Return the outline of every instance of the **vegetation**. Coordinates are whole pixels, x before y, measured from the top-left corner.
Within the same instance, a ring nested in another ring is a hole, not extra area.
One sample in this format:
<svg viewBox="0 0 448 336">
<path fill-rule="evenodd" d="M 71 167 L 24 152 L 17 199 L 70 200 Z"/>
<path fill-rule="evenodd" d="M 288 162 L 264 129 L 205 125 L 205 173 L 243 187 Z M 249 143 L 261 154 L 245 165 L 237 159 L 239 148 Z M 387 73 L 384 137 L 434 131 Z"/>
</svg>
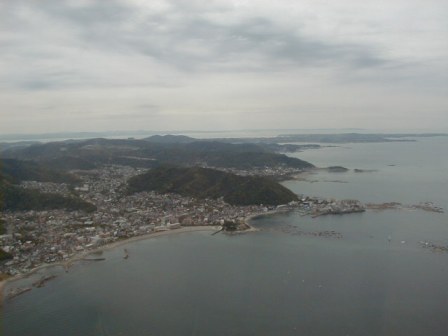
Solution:
<svg viewBox="0 0 448 336">
<path fill-rule="evenodd" d="M 6 224 L 4 220 L 2 219 L 0 219 L 0 235 L 2 235 L 6 234 L 7 230 L 6 229 Z"/>
<path fill-rule="evenodd" d="M 57 194 L 47 193 L 43 193 L 36 190 L 24 189 L 17 186 L 13 185 L 7 181 L 0 174 L 0 209 L 3 210 L 17 211 L 26 210 L 45 210 L 56 209 L 79 210 L 90 212 L 97 210 L 94 205 L 76 197 L 67 197 Z"/>
<path fill-rule="evenodd" d="M 62 169 L 91 169 L 104 164 L 118 164 L 149 168 L 164 164 L 168 164 L 189 166 L 201 164 L 206 164 L 210 166 L 243 169 L 283 166 L 297 168 L 312 168 L 313 164 L 275 152 L 279 150 L 278 146 L 271 148 L 265 145 L 244 143 L 234 144 L 211 141 L 198 141 L 192 138 L 171 136 L 169 137 L 153 137 L 146 140 L 122 139 L 93 139 L 81 141 L 59 142 L 32 145 L 25 148 L 11 148 L 3 151 L 3 157 L 19 159 L 31 159 L 38 160 L 41 164 Z"/>
<path fill-rule="evenodd" d="M 67 155 L 68 156 L 64 156 L 53 158 L 42 160 L 41 163 L 54 169 L 63 170 L 75 170 L 73 169 L 86 170 L 94 169 L 98 166 L 96 164 L 87 158 L 84 158 L 75 156 L 71 156 Z"/>
<path fill-rule="evenodd" d="M 71 184 L 78 183 L 80 180 L 76 176 L 50 168 L 32 161 L 25 161 L 13 159 L 4 159 L 0 161 L 0 168 L 2 173 L 6 179 L 13 183 L 19 183 L 22 181 L 29 180 L 43 182 L 66 183 Z"/>
<path fill-rule="evenodd" d="M 292 158 L 285 155 L 272 152 L 261 146 L 254 144 L 230 144 L 211 141 L 197 141 L 195 142 L 180 144 L 155 144 L 158 148 L 145 149 L 146 153 L 155 158 L 162 163 L 167 163 L 177 165 L 195 165 L 204 163 L 210 166 L 228 168 L 247 169 L 254 168 L 283 166 L 297 168 L 310 168 L 314 167 L 312 164 L 296 158 Z"/>
<path fill-rule="evenodd" d="M 226 231 L 236 231 L 238 227 L 237 223 L 236 223 L 233 221 L 225 220 L 222 226 L 223 230 Z"/>
<path fill-rule="evenodd" d="M 197 139 L 190 137 L 182 135 L 171 135 L 167 134 L 169 135 L 156 135 L 145 138 L 146 141 L 157 143 L 188 143 L 197 141 Z"/>
<path fill-rule="evenodd" d="M 0 249 L 0 262 L 3 261 L 8 260 L 13 258 L 13 257 L 10 253 L 6 252 L 1 248 Z M 0 277 L 0 281 L 2 280 Z"/>
<path fill-rule="evenodd" d="M 74 175 L 51 169 L 32 161 L 21 161 L 13 159 L 3 159 L 1 163 L 0 182 L 0 210 L 20 211 L 23 210 L 43 210 L 56 209 L 79 210 L 90 212 L 94 211 L 96 208 L 93 204 L 86 202 L 77 197 L 67 197 L 57 194 L 39 192 L 38 190 L 23 189 L 15 184 L 25 180 L 32 180 L 44 182 L 67 183 L 76 183 L 80 180 Z M 3 223 L 0 223 L 0 235 L 2 231 Z"/>
<path fill-rule="evenodd" d="M 211 198 L 215 199 L 222 197 L 227 203 L 235 205 L 253 205 L 257 204 L 274 205 L 284 204 L 297 199 L 297 195 L 273 180 L 263 177 L 248 177 L 240 176 L 216 170 L 196 167 L 191 168 L 173 167 L 166 166 L 153 169 L 143 174 L 134 177 L 129 180 L 128 189 L 130 193 L 153 190 L 162 193 L 177 193 L 181 195 L 199 198 Z"/>
<path fill-rule="evenodd" d="M 346 168 L 341 166 L 331 166 L 327 168 L 327 171 L 330 172 L 347 172 L 349 169 Z"/>
</svg>

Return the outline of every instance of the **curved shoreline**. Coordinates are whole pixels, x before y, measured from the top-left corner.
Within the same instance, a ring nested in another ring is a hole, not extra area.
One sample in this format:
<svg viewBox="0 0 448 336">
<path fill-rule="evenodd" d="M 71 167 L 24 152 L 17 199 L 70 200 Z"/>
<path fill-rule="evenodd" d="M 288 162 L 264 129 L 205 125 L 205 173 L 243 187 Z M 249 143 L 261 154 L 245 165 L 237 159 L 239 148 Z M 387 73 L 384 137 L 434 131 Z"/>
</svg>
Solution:
<svg viewBox="0 0 448 336">
<path fill-rule="evenodd" d="M 189 226 L 176 229 L 156 232 L 136 236 L 106 244 L 93 249 L 77 253 L 67 260 L 49 264 L 43 264 L 36 267 L 26 273 L 17 275 L 0 281 L 0 308 L 3 304 L 4 300 L 4 291 L 7 284 L 11 283 L 30 276 L 42 269 L 54 267 L 62 267 L 67 268 L 77 261 L 81 261 L 86 257 L 92 254 L 113 249 L 121 246 L 143 240 L 176 234 L 193 232 L 208 231 L 216 231 L 221 227 L 216 225 L 210 226 Z M 248 227 L 248 229 L 238 232 L 241 233 L 259 231 L 248 223 L 248 221 L 262 214 L 255 214 L 246 218 L 245 222 Z"/>
<path fill-rule="evenodd" d="M 192 232 L 207 231 L 214 231 L 219 229 L 219 226 L 190 226 L 177 229 L 150 233 L 121 240 L 104 245 L 91 250 L 84 251 L 76 254 L 67 260 L 55 263 L 39 265 L 26 273 L 11 277 L 0 281 L 0 308 L 3 303 L 4 290 L 7 284 L 11 283 L 30 276 L 42 269 L 53 267 L 58 267 L 60 266 L 66 268 L 72 264 L 83 259 L 91 254 L 97 253 L 97 252 L 110 250 L 123 245 L 143 240 L 164 236 L 175 234 Z"/>
<path fill-rule="evenodd" d="M 7 284 L 11 283 L 30 276 L 42 269 L 53 267 L 62 267 L 67 270 L 72 264 L 83 259 L 92 254 L 113 249 L 118 247 L 124 245 L 143 240 L 164 236 L 175 234 L 184 233 L 206 231 L 217 231 L 221 227 L 218 225 L 209 225 L 205 226 L 188 226 L 170 230 L 149 233 L 124 239 L 115 241 L 89 250 L 82 251 L 73 255 L 73 256 L 66 260 L 49 264 L 43 264 L 36 267 L 25 273 L 10 277 L 0 281 L 0 307 L 2 306 L 6 297 L 4 292 Z M 244 222 L 248 228 L 234 232 L 230 232 L 230 234 L 238 234 L 261 231 L 259 229 L 251 225 L 250 222 L 256 218 L 275 215 L 281 213 L 287 213 L 293 210 L 288 208 L 284 209 L 277 209 L 265 212 L 254 213 L 244 218 Z"/>
</svg>

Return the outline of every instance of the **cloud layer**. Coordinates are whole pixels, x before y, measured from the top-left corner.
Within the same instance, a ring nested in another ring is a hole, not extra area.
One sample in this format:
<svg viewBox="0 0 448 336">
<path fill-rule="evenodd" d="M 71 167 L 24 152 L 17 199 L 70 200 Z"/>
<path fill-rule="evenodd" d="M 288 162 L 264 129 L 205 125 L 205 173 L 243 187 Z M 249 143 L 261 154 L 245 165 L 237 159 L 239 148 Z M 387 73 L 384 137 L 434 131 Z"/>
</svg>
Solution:
<svg viewBox="0 0 448 336">
<path fill-rule="evenodd" d="M 214 129 L 233 128 L 350 127 L 440 128 L 443 123 L 448 127 L 446 92 L 448 88 L 448 29 L 443 13 L 448 12 L 446 1 L 382 1 L 368 4 L 345 0 L 330 4 L 326 1 L 304 1 L 299 4 L 293 1 L 213 1 L 205 3 L 197 1 L 132 1 L 70 0 L 12 1 L 0 1 L 0 114 L 2 121 L 1 132 L 42 132 L 67 130 L 148 129 Z"/>
</svg>

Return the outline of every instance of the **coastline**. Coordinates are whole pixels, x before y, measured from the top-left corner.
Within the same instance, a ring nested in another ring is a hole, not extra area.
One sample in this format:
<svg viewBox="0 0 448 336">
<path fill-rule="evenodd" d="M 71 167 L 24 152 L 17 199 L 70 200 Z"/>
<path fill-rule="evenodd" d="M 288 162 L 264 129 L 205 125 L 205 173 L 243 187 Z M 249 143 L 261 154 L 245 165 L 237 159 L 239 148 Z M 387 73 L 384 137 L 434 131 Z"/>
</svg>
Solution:
<svg viewBox="0 0 448 336">
<path fill-rule="evenodd" d="M 217 231 L 222 227 L 218 225 L 203 225 L 201 226 L 187 226 L 176 229 L 154 232 L 119 240 L 91 249 L 82 251 L 73 255 L 73 256 L 66 260 L 53 263 L 40 265 L 30 270 L 29 272 L 6 278 L 0 281 L 0 306 L 1 308 L 6 298 L 5 289 L 8 283 L 12 283 L 21 279 L 29 277 L 35 273 L 42 269 L 53 267 L 63 267 L 66 271 L 70 268 L 72 264 L 78 261 L 81 261 L 92 254 L 109 250 L 128 244 L 139 241 L 164 236 L 183 233 L 206 231 Z M 233 235 L 260 231 L 259 229 L 251 225 L 250 221 L 259 217 L 270 216 L 282 213 L 286 213 L 292 211 L 292 209 L 287 208 L 285 209 L 277 209 L 265 212 L 254 213 L 244 218 L 245 229 L 225 233 Z"/>
<path fill-rule="evenodd" d="M 209 225 L 207 226 L 189 226 L 176 229 L 156 232 L 152 232 L 147 234 L 136 236 L 106 244 L 93 249 L 77 253 L 67 260 L 55 263 L 39 265 L 26 273 L 17 275 L 0 281 L 0 307 L 2 306 L 6 297 L 5 288 L 7 284 L 30 276 L 42 269 L 53 267 L 63 267 L 67 270 L 74 262 L 81 261 L 88 256 L 96 253 L 113 249 L 123 245 L 143 240 L 176 234 L 193 232 L 208 231 L 216 231 L 220 229 L 220 226 L 214 225 Z M 264 214 L 254 214 L 246 218 L 245 223 L 249 227 L 245 230 L 237 232 L 239 233 L 259 231 L 247 222 L 255 217 L 259 216 Z"/>
<path fill-rule="evenodd" d="M 96 248 L 94 249 L 82 252 L 78 255 L 74 256 L 67 261 L 61 264 L 66 265 L 73 262 L 81 260 L 87 256 L 101 251 L 106 251 L 126 244 L 157 237 L 175 234 L 191 232 L 206 231 L 214 231 L 219 229 L 219 226 L 188 226 L 176 229 L 156 232 L 154 232 L 116 241 Z"/>
</svg>

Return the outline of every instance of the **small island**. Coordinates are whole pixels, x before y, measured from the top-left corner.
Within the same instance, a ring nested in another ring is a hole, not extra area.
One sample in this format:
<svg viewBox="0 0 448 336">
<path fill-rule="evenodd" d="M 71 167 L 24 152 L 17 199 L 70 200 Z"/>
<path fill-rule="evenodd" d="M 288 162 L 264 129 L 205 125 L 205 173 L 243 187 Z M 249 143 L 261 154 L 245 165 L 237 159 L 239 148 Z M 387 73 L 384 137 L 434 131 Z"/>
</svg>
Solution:
<svg viewBox="0 0 448 336">
<path fill-rule="evenodd" d="M 326 170 L 331 173 L 343 173 L 349 171 L 349 169 L 341 166 L 329 166 L 331 167 L 327 167 Z"/>
</svg>

